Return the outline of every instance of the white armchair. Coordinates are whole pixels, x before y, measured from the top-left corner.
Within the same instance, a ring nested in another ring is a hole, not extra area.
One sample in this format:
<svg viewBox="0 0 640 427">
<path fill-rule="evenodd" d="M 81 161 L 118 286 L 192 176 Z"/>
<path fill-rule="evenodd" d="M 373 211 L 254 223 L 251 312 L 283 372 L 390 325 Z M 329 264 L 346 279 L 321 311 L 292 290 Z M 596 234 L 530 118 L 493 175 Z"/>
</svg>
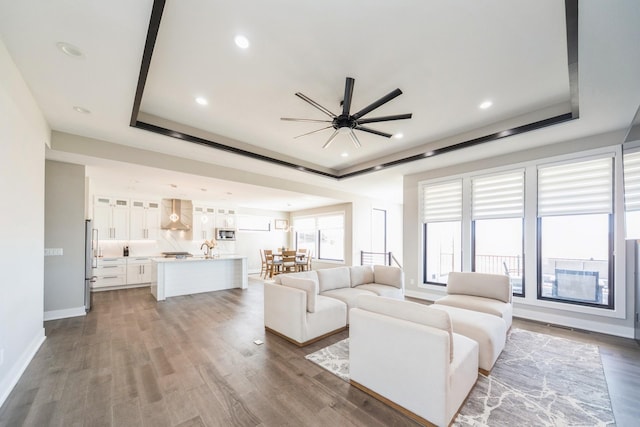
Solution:
<svg viewBox="0 0 640 427">
<path fill-rule="evenodd" d="M 362 295 L 357 298 L 358 307 L 351 310 L 350 317 L 350 378 L 351 384 L 405 414 L 423 425 L 431 423 L 440 426 L 448 426 L 478 378 L 478 344 L 469 338 L 452 332 L 451 322 L 448 313 L 428 306 L 407 301 Z"/>
</svg>

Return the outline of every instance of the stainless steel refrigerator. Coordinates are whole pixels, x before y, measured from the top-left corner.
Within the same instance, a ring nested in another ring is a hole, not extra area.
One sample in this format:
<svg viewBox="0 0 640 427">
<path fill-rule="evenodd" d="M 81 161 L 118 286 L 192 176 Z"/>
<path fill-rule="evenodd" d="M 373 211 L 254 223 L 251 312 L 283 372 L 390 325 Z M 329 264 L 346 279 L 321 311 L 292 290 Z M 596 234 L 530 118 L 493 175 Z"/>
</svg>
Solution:
<svg viewBox="0 0 640 427">
<path fill-rule="evenodd" d="M 93 229 L 93 220 L 85 220 L 85 275 L 84 273 L 85 283 L 84 291 L 85 309 L 88 312 L 91 308 L 91 286 L 96 280 L 96 276 L 93 275 L 93 268 L 97 267 L 98 241 L 97 229 Z"/>
</svg>

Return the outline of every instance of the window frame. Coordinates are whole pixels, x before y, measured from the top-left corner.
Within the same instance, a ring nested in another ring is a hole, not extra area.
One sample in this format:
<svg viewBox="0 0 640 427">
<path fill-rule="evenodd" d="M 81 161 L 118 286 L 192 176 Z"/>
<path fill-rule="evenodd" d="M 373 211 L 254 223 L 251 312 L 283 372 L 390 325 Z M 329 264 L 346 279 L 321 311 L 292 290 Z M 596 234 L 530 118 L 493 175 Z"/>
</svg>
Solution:
<svg viewBox="0 0 640 427">
<path fill-rule="evenodd" d="M 292 223 L 294 224 L 295 240 L 295 247 L 297 251 L 299 248 L 299 232 L 314 234 L 314 244 L 312 258 L 319 261 L 341 263 L 339 262 L 345 263 L 346 241 L 346 234 L 345 230 L 346 218 L 346 212 L 342 211 L 337 212 L 328 212 L 320 214 L 300 216 L 292 218 Z M 321 236 L 322 230 L 319 225 L 321 218 L 334 217 L 339 215 L 342 219 L 342 236 L 341 243 L 342 245 L 343 259 L 326 258 L 322 258 L 321 249 Z M 300 230 L 296 229 L 296 220 L 308 220 L 313 218 L 314 225 L 313 229 L 308 228 Z"/>
</svg>

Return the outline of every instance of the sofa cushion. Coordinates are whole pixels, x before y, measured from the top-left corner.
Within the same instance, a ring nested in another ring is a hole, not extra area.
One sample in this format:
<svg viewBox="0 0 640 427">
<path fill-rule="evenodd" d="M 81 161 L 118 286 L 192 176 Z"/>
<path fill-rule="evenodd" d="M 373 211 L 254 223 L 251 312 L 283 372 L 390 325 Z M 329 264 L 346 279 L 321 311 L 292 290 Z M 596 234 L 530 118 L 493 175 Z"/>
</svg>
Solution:
<svg viewBox="0 0 640 427">
<path fill-rule="evenodd" d="M 293 273 L 279 274 L 274 277 L 274 283 L 278 284 L 282 284 L 282 277 L 294 277 L 310 279 L 318 283 L 318 276 L 316 271 L 311 270 L 309 271 L 297 272 Z"/>
<path fill-rule="evenodd" d="M 393 286 L 399 289 L 403 289 L 404 285 L 404 275 L 402 269 L 396 267 L 380 265 L 374 265 L 374 278 L 373 282 L 386 285 Z"/>
<path fill-rule="evenodd" d="M 448 295 L 434 302 L 435 304 L 442 305 L 446 305 L 489 314 L 502 318 L 506 325 L 507 330 L 511 327 L 512 321 L 512 305 L 495 299 L 468 295 Z"/>
<path fill-rule="evenodd" d="M 331 297 L 342 302 L 347 305 L 347 324 L 348 322 L 349 314 L 349 310 L 352 308 L 357 307 L 357 300 L 358 296 L 362 295 L 366 295 L 374 297 L 377 297 L 375 293 L 363 289 L 357 288 L 342 288 L 340 289 L 333 289 L 325 292 L 321 292 L 321 296 Z"/>
<path fill-rule="evenodd" d="M 374 293 L 377 295 L 395 299 L 403 299 L 404 297 L 403 290 L 392 286 L 385 285 L 374 283 L 369 283 L 357 286 L 356 289 L 361 289 L 369 291 Z"/>
<path fill-rule="evenodd" d="M 447 291 L 448 294 L 454 294 L 471 295 L 480 297 L 496 299 L 507 303 L 511 302 L 512 291 L 509 279 L 507 275 L 488 274 L 472 272 L 452 272 L 448 274 Z"/>
<path fill-rule="evenodd" d="M 322 269 L 316 271 L 318 277 L 320 293 L 334 289 L 345 288 L 350 288 L 350 271 L 349 267 L 338 267 L 334 268 Z"/>
<path fill-rule="evenodd" d="M 284 274 L 280 281 L 282 285 L 299 289 L 305 291 L 306 295 L 307 303 L 307 311 L 310 313 L 314 313 L 316 310 L 316 303 L 318 292 L 318 286 L 317 282 L 307 278 L 288 276 Z"/>
<path fill-rule="evenodd" d="M 370 265 L 365 265 L 361 266 L 354 266 L 350 267 L 350 273 L 351 287 L 353 287 L 374 282 L 374 276 L 373 267 Z"/>
<path fill-rule="evenodd" d="M 357 297 L 356 303 L 358 308 L 365 310 L 432 327 L 446 331 L 449 335 L 450 349 L 450 360 L 452 360 L 454 355 L 453 342 L 453 332 L 451 319 L 448 313 L 442 310 L 438 310 L 423 304 L 402 300 L 398 300 L 377 296 L 362 295 Z"/>
</svg>

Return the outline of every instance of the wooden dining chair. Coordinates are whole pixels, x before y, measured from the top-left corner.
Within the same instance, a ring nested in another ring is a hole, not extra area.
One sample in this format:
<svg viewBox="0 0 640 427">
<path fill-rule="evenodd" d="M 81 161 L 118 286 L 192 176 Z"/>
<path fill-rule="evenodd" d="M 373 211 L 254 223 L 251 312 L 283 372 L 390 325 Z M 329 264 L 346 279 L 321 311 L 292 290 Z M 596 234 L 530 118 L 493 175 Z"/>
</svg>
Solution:
<svg viewBox="0 0 640 427">
<path fill-rule="evenodd" d="M 267 270 L 265 273 L 265 280 L 268 275 L 271 279 L 274 275 L 279 274 L 280 266 L 282 262 L 281 260 L 276 260 L 273 254 L 273 250 L 264 250 L 265 258 L 267 266 Z"/>
<path fill-rule="evenodd" d="M 286 250 L 282 252 L 282 265 L 281 270 L 283 273 L 292 272 L 297 272 L 296 255 L 296 250 Z"/>
<path fill-rule="evenodd" d="M 304 271 L 307 269 L 307 265 L 308 261 L 307 262 L 308 255 L 307 250 L 306 248 L 302 248 L 297 250 L 296 263 L 297 271 Z"/>
<path fill-rule="evenodd" d="M 265 254 L 263 249 L 260 249 L 261 266 L 260 277 L 265 279 L 268 271 L 268 266 Z"/>
</svg>

